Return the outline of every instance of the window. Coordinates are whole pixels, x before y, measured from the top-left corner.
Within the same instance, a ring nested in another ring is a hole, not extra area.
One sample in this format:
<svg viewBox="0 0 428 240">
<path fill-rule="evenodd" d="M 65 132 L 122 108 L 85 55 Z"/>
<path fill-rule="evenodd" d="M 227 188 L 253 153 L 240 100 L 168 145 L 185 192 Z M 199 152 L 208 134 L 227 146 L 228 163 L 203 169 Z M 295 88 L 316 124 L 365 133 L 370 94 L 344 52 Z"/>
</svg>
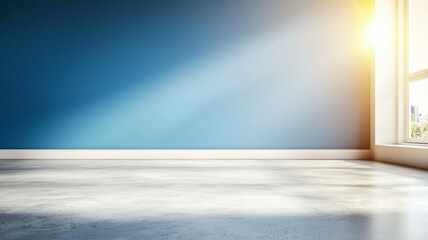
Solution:
<svg viewBox="0 0 428 240">
<path fill-rule="evenodd" d="M 406 54 L 405 52 L 406 59 L 404 65 L 404 78 L 407 91 L 407 114 L 406 119 L 407 125 L 406 142 L 421 143 L 428 143 L 428 26 L 428 0 L 406 0 L 406 36 Z"/>
</svg>

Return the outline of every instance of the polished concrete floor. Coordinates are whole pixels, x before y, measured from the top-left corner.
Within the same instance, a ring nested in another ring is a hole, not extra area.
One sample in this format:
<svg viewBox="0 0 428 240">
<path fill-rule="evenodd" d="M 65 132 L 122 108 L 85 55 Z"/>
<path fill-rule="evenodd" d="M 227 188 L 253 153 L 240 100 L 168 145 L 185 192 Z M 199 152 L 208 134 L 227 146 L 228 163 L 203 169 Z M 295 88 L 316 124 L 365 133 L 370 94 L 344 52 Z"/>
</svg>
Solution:
<svg viewBox="0 0 428 240">
<path fill-rule="evenodd" d="M 52 160 L 8 161 L 2 160 L 0 164 L 0 239 L 29 239 L 33 240 L 60 239 L 185 239 L 198 240 L 243 239 L 274 240 L 278 239 L 333 240 L 374 239 L 397 240 L 428 239 L 428 172 L 364 161 L 319 160 L 277 161 L 234 161 L 197 160 L 187 161 L 148 161 L 66 160 L 56 161 Z"/>
</svg>

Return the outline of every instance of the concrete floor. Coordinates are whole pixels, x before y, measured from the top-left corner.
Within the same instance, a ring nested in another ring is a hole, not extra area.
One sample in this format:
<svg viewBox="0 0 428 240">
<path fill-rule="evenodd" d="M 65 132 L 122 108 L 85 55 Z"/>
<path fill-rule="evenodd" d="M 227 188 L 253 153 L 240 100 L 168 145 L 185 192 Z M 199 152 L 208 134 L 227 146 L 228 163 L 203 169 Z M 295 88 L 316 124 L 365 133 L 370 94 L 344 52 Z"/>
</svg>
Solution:
<svg viewBox="0 0 428 240">
<path fill-rule="evenodd" d="M 97 160 L 0 161 L 0 239 L 98 239 L 102 240 L 117 239 L 193 239 L 198 240 L 243 239 L 274 240 L 279 239 L 332 240 L 339 239 L 354 240 L 374 239 L 397 240 L 428 239 L 428 173 L 396 166 L 362 161 L 319 160 L 279 161 L 176 161 L 117 161 Z"/>
</svg>

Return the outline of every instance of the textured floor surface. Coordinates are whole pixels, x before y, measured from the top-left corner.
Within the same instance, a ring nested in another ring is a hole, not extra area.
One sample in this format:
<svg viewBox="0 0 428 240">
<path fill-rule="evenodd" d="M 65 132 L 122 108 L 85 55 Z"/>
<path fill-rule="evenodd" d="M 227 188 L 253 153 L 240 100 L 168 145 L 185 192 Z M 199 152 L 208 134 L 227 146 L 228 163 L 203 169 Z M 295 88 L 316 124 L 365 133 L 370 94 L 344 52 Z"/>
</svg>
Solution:
<svg viewBox="0 0 428 240">
<path fill-rule="evenodd" d="M 60 239 L 183 239 L 200 240 L 243 239 L 274 240 L 278 239 L 331 240 L 375 239 L 398 240 L 428 239 L 428 173 L 396 166 L 362 161 L 319 160 L 279 161 L 176 161 L 109 161 L 103 160 L 45 161 L 34 160 L 30 161 L 0 161 L 0 239 L 29 239 L 33 240 Z"/>
</svg>

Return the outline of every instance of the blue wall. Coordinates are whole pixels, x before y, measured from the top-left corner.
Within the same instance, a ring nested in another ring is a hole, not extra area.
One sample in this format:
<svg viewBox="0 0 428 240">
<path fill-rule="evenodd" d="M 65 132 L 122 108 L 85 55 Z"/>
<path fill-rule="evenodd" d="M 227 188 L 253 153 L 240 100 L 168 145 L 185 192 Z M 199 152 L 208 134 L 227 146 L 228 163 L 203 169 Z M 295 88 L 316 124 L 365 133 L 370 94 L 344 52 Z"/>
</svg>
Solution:
<svg viewBox="0 0 428 240">
<path fill-rule="evenodd" d="M 33 0 L 3 0 L 0 4 L 0 148 L 78 148 L 223 149 L 336 148 L 369 148 L 369 71 L 368 50 L 362 44 L 368 1 L 354 0 L 197 0 L 104 1 L 80 0 L 61 1 Z"/>
</svg>

